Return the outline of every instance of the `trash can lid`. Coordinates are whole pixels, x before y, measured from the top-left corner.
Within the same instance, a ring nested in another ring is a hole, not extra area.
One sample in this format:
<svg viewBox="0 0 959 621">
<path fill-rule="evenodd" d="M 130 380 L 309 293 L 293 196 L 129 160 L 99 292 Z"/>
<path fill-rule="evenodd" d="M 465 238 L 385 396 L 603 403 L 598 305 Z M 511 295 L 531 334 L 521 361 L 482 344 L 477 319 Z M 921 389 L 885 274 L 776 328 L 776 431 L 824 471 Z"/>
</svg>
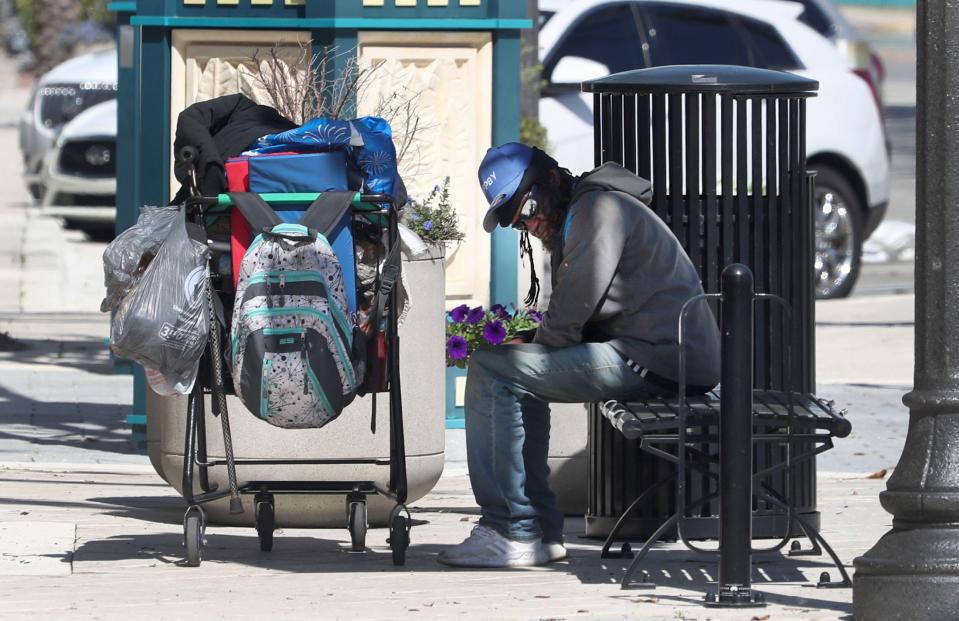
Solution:
<svg viewBox="0 0 959 621">
<path fill-rule="evenodd" d="M 787 72 L 735 65 L 669 65 L 621 72 L 581 84 L 582 91 L 596 93 L 624 93 L 637 92 L 658 94 L 699 92 L 745 94 L 798 94 L 813 93 L 819 89 L 818 81 Z"/>
</svg>

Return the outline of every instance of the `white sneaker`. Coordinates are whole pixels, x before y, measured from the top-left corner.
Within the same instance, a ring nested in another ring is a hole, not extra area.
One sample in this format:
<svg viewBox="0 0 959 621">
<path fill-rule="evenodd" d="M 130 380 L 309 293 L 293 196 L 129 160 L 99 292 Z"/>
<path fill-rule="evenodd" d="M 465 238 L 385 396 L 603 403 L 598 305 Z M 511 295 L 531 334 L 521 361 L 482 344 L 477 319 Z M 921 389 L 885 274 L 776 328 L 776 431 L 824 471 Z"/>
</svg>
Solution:
<svg viewBox="0 0 959 621">
<path fill-rule="evenodd" d="M 470 536 L 461 543 L 445 550 L 438 557 L 438 561 L 445 565 L 457 567 L 492 568 L 527 567 L 545 564 L 552 560 L 545 546 L 539 539 L 527 542 L 510 540 L 491 528 L 478 524 L 473 529 Z"/>
<path fill-rule="evenodd" d="M 547 543 L 543 542 L 542 545 L 547 557 L 547 562 L 553 562 L 563 560 L 568 557 L 568 552 L 563 543 L 553 542 Z"/>
</svg>

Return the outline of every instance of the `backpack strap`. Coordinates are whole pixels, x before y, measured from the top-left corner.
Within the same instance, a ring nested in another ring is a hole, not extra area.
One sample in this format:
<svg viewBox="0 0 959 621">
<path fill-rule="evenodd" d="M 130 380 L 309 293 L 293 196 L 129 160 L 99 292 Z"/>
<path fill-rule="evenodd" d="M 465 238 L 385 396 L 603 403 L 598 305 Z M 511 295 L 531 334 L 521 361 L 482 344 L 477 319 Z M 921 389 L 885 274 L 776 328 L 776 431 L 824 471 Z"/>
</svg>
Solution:
<svg viewBox="0 0 959 621">
<path fill-rule="evenodd" d="M 234 205 L 248 222 L 254 234 L 269 230 L 283 222 L 271 206 L 262 199 L 258 194 L 249 192 L 230 192 L 229 195 Z"/>
<path fill-rule="evenodd" d="M 352 191 L 329 191 L 321 194 L 308 208 L 300 220 L 301 224 L 318 232 L 328 238 L 330 234 L 342 220 L 351 208 L 356 192 Z"/>
<path fill-rule="evenodd" d="M 378 331 L 379 323 L 384 311 L 386 303 L 393 288 L 396 282 L 400 277 L 401 264 L 400 259 L 400 243 L 393 244 L 385 260 L 381 273 L 380 282 L 372 303 L 373 310 L 372 315 L 374 334 Z"/>
<path fill-rule="evenodd" d="M 370 317 L 371 333 L 371 341 L 375 352 L 379 342 L 379 324 L 385 310 L 385 306 L 396 283 L 400 279 L 401 267 L 400 244 L 398 239 L 391 248 L 385 260 L 381 271 L 379 284 L 371 305 L 372 309 Z M 366 374 L 375 381 L 379 376 L 379 362 L 378 355 L 374 353 L 372 359 L 367 361 Z M 376 386 L 373 386 L 371 391 L 372 395 L 371 420 L 371 432 L 376 433 Z M 388 368 L 388 373 L 398 373 L 398 369 Z M 391 326 L 387 329 L 394 330 L 396 326 Z"/>
</svg>

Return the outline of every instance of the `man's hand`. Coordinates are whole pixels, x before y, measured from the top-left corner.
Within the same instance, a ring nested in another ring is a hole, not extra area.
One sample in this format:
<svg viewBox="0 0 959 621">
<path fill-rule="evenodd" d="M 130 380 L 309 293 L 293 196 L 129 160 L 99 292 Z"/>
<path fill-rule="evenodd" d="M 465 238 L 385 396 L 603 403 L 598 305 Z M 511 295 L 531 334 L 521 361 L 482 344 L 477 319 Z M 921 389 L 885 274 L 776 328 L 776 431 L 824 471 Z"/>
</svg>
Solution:
<svg viewBox="0 0 959 621">
<path fill-rule="evenodd" d="M 522 344 L 531 343 L 534 338 L 536 330 L 535 329 L 531 329 L 517 332 L 515 337 L 508 341 L 504 344 Z"/>
</svg>

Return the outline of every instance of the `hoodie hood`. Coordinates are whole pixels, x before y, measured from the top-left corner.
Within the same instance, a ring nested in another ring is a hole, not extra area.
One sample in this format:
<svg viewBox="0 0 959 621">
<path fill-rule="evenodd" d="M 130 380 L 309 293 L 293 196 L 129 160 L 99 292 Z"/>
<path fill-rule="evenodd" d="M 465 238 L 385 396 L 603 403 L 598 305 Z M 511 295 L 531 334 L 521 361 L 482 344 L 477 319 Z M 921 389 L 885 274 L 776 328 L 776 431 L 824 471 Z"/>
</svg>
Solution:
<svg viewBox="0 0 959 621">
<path fill-rule="evenodd" d="M 585 174 L 580 177 L 571 197 L 571 203 L 576 201 L 582 194 L 592 191 L 619 191 L 636 198 L 647 206 L 651 203 L 652 195 L 651 184 L 648 180 L 638 176 L 615 162 L 608 162 Z"/>
<path fill-rule="evenodd" d="M 617 164 L 608 163 L 581 177 L 575 189 L 563 227 L 561 255 L 552 254 L 553 289 L 546 312 L 532 342 L 552 347 L 565 347 L 584 342 L 603 342 L 649 372 L 676 382 L 679 377 L 677 353 L 678 319 L 686 302 L 703 292 L 697 270 L 667 223 L 645 204 L 651 199 L 651 184 Z M 712 387 L 719 381 L 719 330 L 708 304 L 696 304 L 690 306 L 684 327 L 687 386 Z"/>
</svg>

